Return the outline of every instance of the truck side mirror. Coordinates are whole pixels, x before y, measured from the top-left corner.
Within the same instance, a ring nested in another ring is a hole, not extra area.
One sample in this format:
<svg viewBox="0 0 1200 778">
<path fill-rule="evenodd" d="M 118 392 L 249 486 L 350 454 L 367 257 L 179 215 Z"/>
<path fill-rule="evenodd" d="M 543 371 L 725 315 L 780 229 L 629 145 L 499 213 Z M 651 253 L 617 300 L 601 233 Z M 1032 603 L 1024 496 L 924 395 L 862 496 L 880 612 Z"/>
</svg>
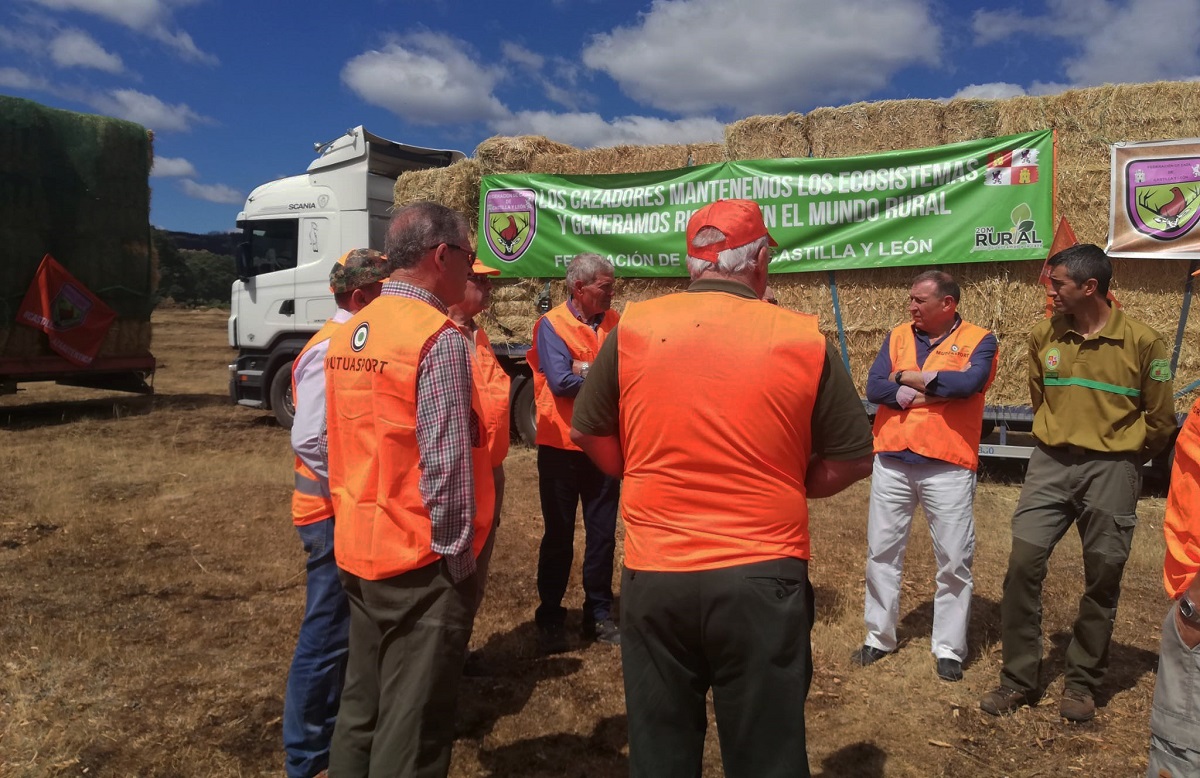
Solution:
<svg viewBox="0 0 1200 778">
<path fill-rule="evenodd" d="M 237 277 L 243 282 L 247 282 L 251 274 L 250 269 L 250 246 L 248 242 L 243 242 L 237 245 L 235 256 L 235 266 Z"/>
</svg>

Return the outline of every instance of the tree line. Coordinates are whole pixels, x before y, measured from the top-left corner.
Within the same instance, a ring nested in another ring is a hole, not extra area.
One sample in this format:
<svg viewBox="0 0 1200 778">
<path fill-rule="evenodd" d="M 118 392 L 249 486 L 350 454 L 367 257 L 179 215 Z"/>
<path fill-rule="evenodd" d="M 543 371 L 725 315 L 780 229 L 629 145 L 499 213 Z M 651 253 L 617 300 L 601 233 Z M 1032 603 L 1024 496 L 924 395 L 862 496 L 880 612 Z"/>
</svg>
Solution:
<svg viewBox="0 0 1200 778">
<path fill-rule="evenodd" d="M 155 297 L 156 304 L 168 299 L 179 305 L 225 307 L 229 306 L 231 286 L 236 277 L 235 264 L 231 245 L 229 254 L 218 253 L 205 249 L 180 248 L 176 242 L 183 233 L 172 233 L 154 228 L 153 233 L 153 243 L 158 259 L 159 281 Z"/>
</svg>

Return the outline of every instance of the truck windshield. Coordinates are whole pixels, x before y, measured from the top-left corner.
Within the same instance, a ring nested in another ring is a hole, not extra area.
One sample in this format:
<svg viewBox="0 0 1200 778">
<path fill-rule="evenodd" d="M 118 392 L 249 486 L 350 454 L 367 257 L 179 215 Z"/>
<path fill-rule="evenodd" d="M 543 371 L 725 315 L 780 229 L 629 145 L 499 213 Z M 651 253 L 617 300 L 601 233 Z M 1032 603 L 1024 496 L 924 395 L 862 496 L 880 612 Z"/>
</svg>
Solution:
<svg viewBox="0 0 1200 778">
<path fill-rule="evenodd" d="M 280 270 L 295 268 L 297 264 L 298 232 L 298 219 L 293 219 L 244 221 L 239 223 L 243 233 L 243 241 L 241 249 L 242 271 L 248 276 L 255 276 Z"/>
</svg>

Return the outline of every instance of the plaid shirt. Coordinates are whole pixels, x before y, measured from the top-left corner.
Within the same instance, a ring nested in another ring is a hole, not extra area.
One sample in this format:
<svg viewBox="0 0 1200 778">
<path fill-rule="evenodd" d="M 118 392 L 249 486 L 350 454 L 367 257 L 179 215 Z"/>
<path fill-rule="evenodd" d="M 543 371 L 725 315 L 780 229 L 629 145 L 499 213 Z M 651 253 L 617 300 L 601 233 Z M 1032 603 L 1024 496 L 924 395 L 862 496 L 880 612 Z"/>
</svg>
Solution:
<svg viewBox="0 0 1200 778">
<path fill-rule="evenodd" d="M 472 446 L 482 445 L 480 421 L 471 406 L 472 379 L 470 345 L 448 318 L 446 327 L 426 344 L 419 358 L 416 395 L 416 434 L 421 470 L 419 491 L 431 518 L 431 549 L 445 558 L 450 575 L 457 583 L 476 571 L 473 551 L 475 503 Z M 420 300 L 446 314 L 448 309 L 438 298 L 426 290 L 403 282 L 389 281 L 383 284 L 381 294 Z M 327 435 L 322 432 L 321 449 L 327 449 Z"/>
</svg>

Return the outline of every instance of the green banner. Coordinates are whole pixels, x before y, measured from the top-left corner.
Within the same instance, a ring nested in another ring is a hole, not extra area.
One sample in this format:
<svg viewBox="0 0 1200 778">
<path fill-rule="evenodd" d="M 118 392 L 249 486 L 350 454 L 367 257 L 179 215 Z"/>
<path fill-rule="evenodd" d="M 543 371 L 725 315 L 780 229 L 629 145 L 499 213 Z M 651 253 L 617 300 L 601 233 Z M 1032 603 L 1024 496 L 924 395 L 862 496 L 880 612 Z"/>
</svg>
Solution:
<svg viewBox="0 0 1200 778">
<path fill-rule="evenodd" d="M 1052 237 L 1053 136 L 1050 130 L 929 148 L 833 159 L 797 158 L 731 162 L 639 174 L 571 175 L 516 174 L 484 176 L 480 191 L 478 254 L 484 262 L 509 277 L 562 277 L 571 258 L 584 251 L 609 257 L 622 277 L 686 276 L 686 224 L 695 210 L 718 199 L 748 198 L 760 203 L 768 229 L 779 244 L 770 267 L 773 273 L 1012 260 L 1044 259 Z"/>
</svg>

